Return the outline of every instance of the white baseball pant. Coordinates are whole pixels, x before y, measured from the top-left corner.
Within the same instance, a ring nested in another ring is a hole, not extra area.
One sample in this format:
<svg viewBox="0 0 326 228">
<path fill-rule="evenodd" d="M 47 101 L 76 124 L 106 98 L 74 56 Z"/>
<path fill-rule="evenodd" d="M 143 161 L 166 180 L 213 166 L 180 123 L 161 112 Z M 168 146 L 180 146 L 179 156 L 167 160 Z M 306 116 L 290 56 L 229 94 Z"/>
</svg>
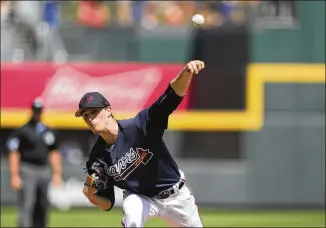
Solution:
<svg viewBox="0 0 326 228">
<path fill-rule="evenodd" d="M 144 227 L 145 222 L 150 218 L 155 217 L 159 217 L 166 221 L 171 227 L 203 227 L 203 225 L 199 213 L 197 205 L 195 203 L 195 198 L 191 193 L 186 183 L 182 188 L 172 195 L 166 199 L 158 199 L 154 197 L 150 198 L 146 196 L 133 193 L 129 191 L 125 191 L 124 195 L 124 199 L 122 208 L 123 210 L 124 216 L 121 223 L 125 227 Z"/>
</svg>

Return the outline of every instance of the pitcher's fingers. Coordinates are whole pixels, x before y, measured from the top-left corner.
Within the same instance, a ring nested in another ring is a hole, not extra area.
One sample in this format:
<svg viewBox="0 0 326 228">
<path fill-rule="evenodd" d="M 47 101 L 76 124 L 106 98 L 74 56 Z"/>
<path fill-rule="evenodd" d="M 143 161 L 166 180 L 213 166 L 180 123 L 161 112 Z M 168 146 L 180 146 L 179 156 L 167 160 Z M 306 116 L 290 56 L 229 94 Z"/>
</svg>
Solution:
<svg viewBox="0 0 326 228">
<path fill-rule="evenodd" d="M 194 70 L 191 63 L 189 62 L 186 66 L 187 71 L 191 72 L 192 74 L 194 71 Z"/>
<path fill-rule="evenodd" d="M 193 70 L 194 68 L 194 73 L 197 74 L 198 74 L 198 68 L 196 62 L 197 61 L 193 61 L 189 62 L 191 63 Z"/>
</svg>

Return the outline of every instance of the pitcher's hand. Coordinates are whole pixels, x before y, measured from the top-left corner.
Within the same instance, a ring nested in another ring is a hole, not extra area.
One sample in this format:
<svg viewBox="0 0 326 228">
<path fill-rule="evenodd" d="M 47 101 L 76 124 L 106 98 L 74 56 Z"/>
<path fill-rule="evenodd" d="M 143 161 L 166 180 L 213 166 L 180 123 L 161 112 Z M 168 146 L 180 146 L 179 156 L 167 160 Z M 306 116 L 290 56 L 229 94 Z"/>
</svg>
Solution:
<svg viewBox="0 0 326 228">
<path fill-rule="evenodd" d="M 192 73 L 197 74 L 202 70 L 205 68 L 205 63 L 203 61 L 197 60 L 193 60 L 186 64 L 186 67 L 185 65 L 184 70 L 189 72 Z"/>
<path fill-rule="evenodd" d="M 87 175 L 85 181 L 84 185 L 83 192 L 86 197 L 90 199 L 90 198 L 94 197 L 97 191 L 97 190 L 94 185 L 94 181 L 96 181 L 96 177 L 97 178 L 95 174 L 91 174 L 93 175 Z"/>
</svg>

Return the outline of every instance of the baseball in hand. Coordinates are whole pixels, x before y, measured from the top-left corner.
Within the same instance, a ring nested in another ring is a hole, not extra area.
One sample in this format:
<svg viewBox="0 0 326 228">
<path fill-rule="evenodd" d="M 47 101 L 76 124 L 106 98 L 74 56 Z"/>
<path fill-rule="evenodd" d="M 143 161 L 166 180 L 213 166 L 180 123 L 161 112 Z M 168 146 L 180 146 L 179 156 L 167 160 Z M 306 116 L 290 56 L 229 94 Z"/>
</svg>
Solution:
<svg viewBox="0 0 326 228">
<path fill-rule="evenodd" d="M 193 16 L 192 19 L 192 23 L 194 27 L 200 27 L 204 24 L 205 20 L 203 16 L 199 14 L 197 14 Z"/>
</svg>

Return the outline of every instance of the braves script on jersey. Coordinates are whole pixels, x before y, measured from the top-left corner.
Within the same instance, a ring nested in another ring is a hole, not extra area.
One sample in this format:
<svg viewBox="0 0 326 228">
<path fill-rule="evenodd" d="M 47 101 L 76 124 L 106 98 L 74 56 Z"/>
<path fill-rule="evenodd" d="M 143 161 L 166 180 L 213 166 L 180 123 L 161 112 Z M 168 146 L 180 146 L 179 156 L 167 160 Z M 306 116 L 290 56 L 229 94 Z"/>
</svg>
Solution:
<svg viewBox="0 0 326 228">
<path fill-rule="evenodd" d="M 125 154 L 125 156 L 118 160 L 117 164 L 114 165 L 109 167 L 108 174 L 109 176 L 113 176 L 115 181 L 120 181 L 126 179 L 127 176 L 131 173 L 141 164 L 146 165 L 149 161 L 153 155 L 153 153 L 148 150 L 145 150 L 141 148 L 136 148 L 136 150 L 130 147 L 130 151 Z"/>
<path fill-rule="evenodd" d="M 119 129 L 116 141 L 113 145 L 109 145 L 99 136 L 91 152 L 90 157 L 94 156 L 103 159 L 109 167 L 107 174 L 111 177 L 112 184 L 120 188 L 128 190 L 151 197 L 171 187 L 175 184 L 180 181 L 180 175 L 178 167 L 171 155 L 162 138 L 164 131 L 167 127 L 168 119 L 169 115 L 176 109 L 182 98 L 176 94 L 170 86 L 169 86 L 162 96 L 153 104 L 148 108 L 138 113 L 134 118 L 118 121 Z M 108 196 L 113 194 L 113 188 L 102 193 Z"/>
</svg>

